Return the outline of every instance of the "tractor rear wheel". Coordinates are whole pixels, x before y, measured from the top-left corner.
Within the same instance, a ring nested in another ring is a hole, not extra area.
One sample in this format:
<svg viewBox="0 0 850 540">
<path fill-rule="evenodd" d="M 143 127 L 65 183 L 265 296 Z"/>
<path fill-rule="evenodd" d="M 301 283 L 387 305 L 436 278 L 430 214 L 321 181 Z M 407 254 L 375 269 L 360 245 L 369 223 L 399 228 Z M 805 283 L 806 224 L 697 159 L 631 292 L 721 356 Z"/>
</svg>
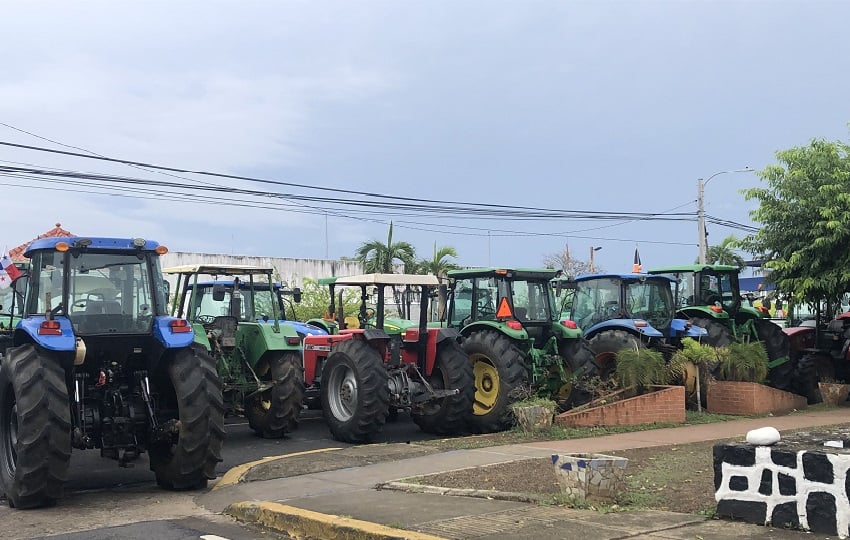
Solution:
<svg viewBox="0 0 850 540">
<path fill-rule="evenodd" d="M 617 352 L 624 348 L 641 349 L 644 347 L 639 338 L 628 332 L 621 330 L 607 330 L 599 333 L 590 340 L 590 346 L 594 354 L 595 363 L 599 366 L 599 376 L 604 379 L 610 378 L 616 370 L 616 356 Z"/>
<path fill-rule="evenodd" d="M 161 426 L 174 425 L 174 432 L 151 444 L 149 449 L 151 470 L 155 472 L 157 484 L 168 490 L 200 489 L 206 486 L 208 479 L 215 478 L 215 465 L 221 461 L 221 447 L 225 436 L 224 425 L 224 408 L 221 385 L 215 369 L 215 360 L 203 349 L 196 346 L 175 351 L 157 380 L 157 389 L 160 394 L 159 410 L 155 411 Z"/>
<path fill-rule="evenodd" d="M 771 363 L 779 359 L 780 363 L 769 369 L 767 377 L 770 386 L 784 391 L 795 392 L 802 388 L 795 388 L 795 366 L 796 362 L 792 362 L 790 356 L 790 343 L 787 336 L 777 324 L 765 319 L 754 319 L 754 323 L 758 338 L 764 348 Z"/>
<path fill-rule="evenodd" d="M 812 353 L 804 356 L 796 362 L 793 380 L 795 393 L 807 397 L 807 404 L 814 404 L 821 403 L 823 400 L 819 387 L 818 364 L 820 353 Z"/>
<path fill-rule="evenodd" d="M 302 406 L 304 390 L 303 373 L 300 366 L 301 360 L 297 353 L 291 351 L 268 353 L 270 357 L 266 368 L 260 376 L 261 383 L 273 383 L 272 387 L 251 397 L 245 405 L 245 412 L 250 426 L 261 438 L 282 438 L 286 432 L 293 431 L 297 426 Z"/>
<path fill-rule="evenodd" d="M 691 325 L 703 328 L 707 331 L 707 335 L 700 339 L 701 343 L 717 348 L 730 345 L 734 340 L 734 336 L 730 328 L 718 321 L 705 317 L 694 317 L 688 320 Z"/>
<path fill-rule="evenodd" d="M 564 368 L 568 376 L 575 376 L 576 381 L 563 385 L 554 397 L 562 411 L 587 403 L 593 399 L 593 394 L 587 387 L 581 383 L 599 375 L 600 371 L 599 367 L 595 362 L 595 355 L 587 340 L 580 338 L 570 340 L 561 349 L 561 358 L 564 363 Z"/>
<path fill-rule="evenodd" d="M 423 432 L 436 434 L 459 434 L 466 430 L 466 421 L 472 406 L 475 391 L 473 369 L 467 355 L 455 340 L 446 339 L 438 344 L 434 369 L 427 379 L 433 390 L 459 390 L 458 394 L 430 400 L 412 410 L 412 418 Z"/>
<path fill-rule="evenodd" d="M 356 338 L 337 342 L 325 363 L 322 371 L 321 394 L 323 414 L 333 436 L 337 440 L 350 443 L 368 442 L 372 436 L 382 430 L 387 418 L 389 401 L 388 372 L 378 351 L 364 341 Z"/>
<path fill-rule="evenodd" d="M 63 495 L 63 484 L 67 480 L 71 450 L 71 423 L 69 399 L 64 370 L 55 357 L 31 344 L 26 344 L 19 347 L 8 349 L 0 367 L 0 486 L 5 493 L 10 507 L 24 509 L 54 504 Z"/>
<path fill-rule="evenodd" d="M 488 330 L 472 332 L 464 341 L 463 347 L 473 368 L 474 382 L 474 399 L 472 407 L 472 414 L 468 419 L 470 429 L 477 433 L 487 433 L 507 430 L 515 423 L 509 407 L 510 403 L 516 400 L 514 391 L 528 383 L 528 369 L 524 355 L 507 336 L 499 332 Z"/>
</svg>

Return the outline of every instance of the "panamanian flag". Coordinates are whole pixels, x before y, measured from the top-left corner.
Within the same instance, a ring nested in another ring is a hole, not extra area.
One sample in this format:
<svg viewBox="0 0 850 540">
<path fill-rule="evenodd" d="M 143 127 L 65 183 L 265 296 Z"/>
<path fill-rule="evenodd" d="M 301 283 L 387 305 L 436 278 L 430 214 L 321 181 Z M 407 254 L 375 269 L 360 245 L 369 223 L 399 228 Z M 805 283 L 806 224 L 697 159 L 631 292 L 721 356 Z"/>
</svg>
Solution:
<svg viewBox="0 0 850 540">
<path fill-rule="evenodd" d="M 14 280 L 20 277 L 21 273 L 10 259 L 6 253 L 0 259 L 0 289 L 8 288 Z"/>
</svg>

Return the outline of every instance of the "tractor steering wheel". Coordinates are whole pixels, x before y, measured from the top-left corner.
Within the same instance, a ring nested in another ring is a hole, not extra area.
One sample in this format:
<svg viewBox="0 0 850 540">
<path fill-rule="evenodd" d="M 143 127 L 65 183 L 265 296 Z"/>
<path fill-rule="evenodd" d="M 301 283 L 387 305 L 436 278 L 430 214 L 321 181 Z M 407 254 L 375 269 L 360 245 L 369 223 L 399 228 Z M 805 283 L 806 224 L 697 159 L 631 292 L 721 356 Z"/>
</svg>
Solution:
<svg viewBox="0 0 850 540">
<path fill-rule="evenodd" d="M 195 322 L 202 323 L 200 324 L 207 325 L 212 324 L 215 320 L 215 316 L 203 314 L 195 316 Z"/>
</svg>

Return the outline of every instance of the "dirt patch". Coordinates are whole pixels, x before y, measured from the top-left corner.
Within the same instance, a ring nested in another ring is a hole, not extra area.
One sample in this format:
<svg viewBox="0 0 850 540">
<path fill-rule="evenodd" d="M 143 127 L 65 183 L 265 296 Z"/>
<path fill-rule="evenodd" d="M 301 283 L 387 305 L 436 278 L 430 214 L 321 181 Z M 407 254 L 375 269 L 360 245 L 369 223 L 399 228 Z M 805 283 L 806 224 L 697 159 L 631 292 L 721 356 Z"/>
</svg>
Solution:
<svg viewBox="0 0 850 540">
<path fill-rule="evenodd" d="M 714 496 L 712 448 L 717 441 L 618 451 L 611 454 L 629 459 L 627 470 L 628 489 L 617 501 L 619 506 L 630 508 L 644 508 L 686 513 L 713 513 L 716 503 Z M 554 503 L 563 502 L 551 459 L 539 458 L 454 471 L 406 480 L 410 482 L 450 488 L 462 488 L 542 495 Z"/>
</svg>

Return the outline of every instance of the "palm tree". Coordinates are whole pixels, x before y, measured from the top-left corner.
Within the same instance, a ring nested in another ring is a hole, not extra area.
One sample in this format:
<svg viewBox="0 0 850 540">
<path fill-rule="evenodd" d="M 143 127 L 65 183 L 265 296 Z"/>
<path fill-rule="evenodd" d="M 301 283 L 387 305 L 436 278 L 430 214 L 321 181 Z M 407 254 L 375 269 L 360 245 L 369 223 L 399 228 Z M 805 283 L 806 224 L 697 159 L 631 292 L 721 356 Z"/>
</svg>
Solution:
<svg viewBox="0 0 850 540">
<path fill-rule="evenodd" d="M 709 246 L 707 254 L 707 262 L 710 264 L 717 264 L 735 266 L 740 270 L 744 269 L 746 265 L 745 261 L 742 256 L 734 251 L 738 244 L 738 241 L 733 234 L 724 239 L 719 245 L 713 246 Z"/>
<path fill-rule="evenodd" d="M 365 273 L 393 273 L 395 261 L 399 261 L 403 264 L 406 271 L 415 264 L 415 249 L 410 243 L 402 241 L 394 243 L 392 239 L 393 231 L 393 226 L 391 221 L 386 245 L 378 240 L 372 240 L 364 243 L 355 251 L 356 259 L 363 264 Z"/>
<path fill-rule="evenodd" d="M 422 259 L 418 262 L 417 272 L 435 275 L 441 284 L 449 271 L 460 267 L 453 262 L 449 261 L 449 258 L 457 258 L 457 252 L 455 248 L 451 246 L 443 246 L 438 249 L 435 240 L 434 247 L 433 256 L 432 260 Z M 438 320 L 442 320 L 446 307 L 446 299 L 444 295 L 440 294 L 438 298 L 438 310 L 437 314 Z"/>
</svg>

